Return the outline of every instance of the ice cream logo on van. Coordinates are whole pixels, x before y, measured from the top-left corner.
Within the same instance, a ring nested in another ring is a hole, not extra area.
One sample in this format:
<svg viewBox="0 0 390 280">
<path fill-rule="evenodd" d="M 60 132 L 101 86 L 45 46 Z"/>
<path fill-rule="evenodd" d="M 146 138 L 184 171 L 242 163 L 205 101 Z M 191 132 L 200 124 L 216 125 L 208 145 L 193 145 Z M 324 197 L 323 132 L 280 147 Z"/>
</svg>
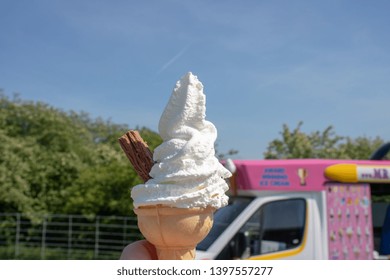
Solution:
<svg viewBox="0 0 390 280">
<path fill-rule="evenodd" d="M 290 183 L 289 178 L 286 172 L 285 168 L 264 168 L 262 176 L 261 174 L 261 179 L 259 183 L 261 187 L 290 187 Z"/>
<path fill-rule="evenodd" d="M 302 186 L 306 186 L 306 179 L 308 176 L 308 172 L 306 168 L 299 168 L 297 172 L 298 176 L 300 180 L 300 185 Z"/>
</svg>

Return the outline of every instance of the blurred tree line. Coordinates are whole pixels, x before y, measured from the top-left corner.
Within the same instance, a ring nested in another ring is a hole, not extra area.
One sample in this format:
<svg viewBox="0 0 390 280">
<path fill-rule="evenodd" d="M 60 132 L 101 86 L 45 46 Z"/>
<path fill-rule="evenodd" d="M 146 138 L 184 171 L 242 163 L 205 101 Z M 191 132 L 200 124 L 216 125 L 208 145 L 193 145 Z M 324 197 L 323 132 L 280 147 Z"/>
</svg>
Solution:
<svg viewBox="0 0 390 280">
<path fill-rule="evenodd" d="M 96 215 L 132 215 L 132 205 L 130 197 L 130 187 L 141 183 L 118 143 L 118 138 L 130 129 L 126 126 L 112 123 L 99 118 L 91 119 L 87 113 L 64 112 L 41 102 L 24 101 L 15 96 L 11 99 L 0 91 L 0 212 L 49 213 Z M 305 133 L 301 131 L 302 122 L 292 131 L 287 125 L 282 126 L 281 137 L 270 142 L 264 155 L 265 159 L 307 158 L 367 159 L 384 141 L 378 137 L 373 139 L 361 137 L 355 139 L 338 136 L 331 125 L 323 131 Z M 160 144 L 162 140 L 158 134 L 146 128 L 136 128 L 152 150 Z M 227 154 L 217 153 L 220 158 L 237 154 L 237 150 L 230 150 Z"/>
<path fill-rule="evenodd" d="M 53 108 L 44 103 L 23 101 L 15 95 L 11 100 L 0 91 L 0 212 L 47 213 L 81 214 L 92 215 L 132 215 L 132 208 L 130 196 L 130 187 L 142 182 L 132 168 L 130 163 L 120 147 L 117 139 L 130 129 L 125 125 L 120 125 L 99 119 L 91 119 L 86 113 L 66 112 Z M 146 128 L 137 128 L 142 136 L 152 149 L 161 143 L 159 135 Z"/>
<path fill-rule="evenodd" d="M 303 133 L 302 128 L 303 122 L 299 122 L 296 128 L 291 129 L 284 123 L 281 133 L 280 131 L 281 139 L 276 139 L 270 142 L 264 155 L 264 158 L 269 159 L 282 159 L 305 158 L 341 159 L 369 159 L 374 152 L 385 143 L 384 140 L 378 137 L 373 138 L 365 137 L 361 137 L 353 138 L 336 135 L 333 126 L 329 126 L 323 131 L 316 131 L 309 133 Z M 388 154 L 385 158 L 388 158 Z"/>
</svg>

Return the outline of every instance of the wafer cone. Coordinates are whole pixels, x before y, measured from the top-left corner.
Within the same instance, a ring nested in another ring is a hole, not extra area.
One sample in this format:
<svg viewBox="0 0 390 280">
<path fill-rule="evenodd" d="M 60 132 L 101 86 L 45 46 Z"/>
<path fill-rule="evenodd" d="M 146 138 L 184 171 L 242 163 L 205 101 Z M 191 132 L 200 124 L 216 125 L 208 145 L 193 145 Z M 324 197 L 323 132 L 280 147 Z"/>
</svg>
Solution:
<svg viewBox="0 0 390 280">
<path fill-rule="evenodd" d="M 213 213 L 215 209 L 210 207 L 204 208 L 176 208 L 159 205 L 153 205 L 155 206 L 140 207 L 134 210 L 138 217 L 138 226 L 141 232 L 148 241 L 155 245 L 159 260 L 191 260 L 195 258 L 195 246 L 206 237 L 212 227 L 213 221 Z"/>
</svg>

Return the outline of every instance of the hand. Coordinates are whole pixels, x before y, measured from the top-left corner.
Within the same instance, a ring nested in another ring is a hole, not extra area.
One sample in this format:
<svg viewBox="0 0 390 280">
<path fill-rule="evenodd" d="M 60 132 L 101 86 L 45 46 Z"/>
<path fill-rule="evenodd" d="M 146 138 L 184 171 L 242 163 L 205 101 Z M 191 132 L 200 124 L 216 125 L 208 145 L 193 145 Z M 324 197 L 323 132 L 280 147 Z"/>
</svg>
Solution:
<svg viewBox="0 0 390 280">
<path fill-rule="evenodd" d="M 145 240 L 140 240 L 126 246 L 123 251 L 121 255 L 120 260 L 157 260 L 157 254 L 154 245 L 149 242 Z"/>
</svg>

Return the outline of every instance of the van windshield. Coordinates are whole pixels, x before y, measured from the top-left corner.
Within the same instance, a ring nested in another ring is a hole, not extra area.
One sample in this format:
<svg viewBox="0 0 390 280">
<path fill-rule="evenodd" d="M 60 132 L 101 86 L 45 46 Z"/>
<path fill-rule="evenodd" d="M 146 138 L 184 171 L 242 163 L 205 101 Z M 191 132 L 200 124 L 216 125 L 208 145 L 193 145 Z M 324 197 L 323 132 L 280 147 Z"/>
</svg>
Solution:
<svg viewBox="0 0 390 280">
<path fill-rule="evenodd" d="M 237 217 L 250 203 L 254 199 L 252 198 L 234 197 L 236 198 L 230 198 L 228 206 L 218 209 L 214 215 L 214 221 L 213 226 L 210 232 L 203 241 L 199 243 L 196 249 L 199 250 L 206 251 L 214 242 Z"/>
</svg>

